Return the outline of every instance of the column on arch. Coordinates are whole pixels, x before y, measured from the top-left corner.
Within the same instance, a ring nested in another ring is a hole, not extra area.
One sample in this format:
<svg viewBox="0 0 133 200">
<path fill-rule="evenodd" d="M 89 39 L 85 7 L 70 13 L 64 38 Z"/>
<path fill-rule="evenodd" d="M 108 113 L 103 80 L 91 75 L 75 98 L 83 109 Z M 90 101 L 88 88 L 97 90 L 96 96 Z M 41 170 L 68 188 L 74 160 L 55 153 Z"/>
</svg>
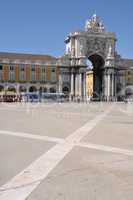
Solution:
<svg viewBox="0 0 133 200">
<path fill-rule="evenodd" d="M 108 70 L 107 77 L 108 77 L 107 80 L 107 101 L 111 100 L 110 99 L 110 74 Z"/>
<path fill-rule="evenodd" d="M 82 75 L 82 92 L 83 100 L 87 99 L 86 98 L 86 72 L 83 72 Z"/>
<path fill-rule="evenodd" d="M 70 93 L 72 98 L 73 96 L 74 98 L 75 92 L 75 85 L 74 87 L 75 83 L 75 79 L 74 81 L 75 78 L 74 71 L 75 70 L 71 69 L 71 93 Z"/>
<path fill-rule="evenodd" d="M 77 98 L 79 95 L 79 72 L 76 72 L 75 75 L 75 97 Z"/>
<path fill-rule="evenodd" d="M 106 70 L 104 70 L 103 75 L 103 94 L 104 100 L 106 100 L 107 92 L 107 77 Z"/>
<path fill-rule="evenodd" d="M 79 71 L 79 95 L 81 100 L 83 100 L 84 92 L 84 72 L 82 68 L 80 68 Z"/>
<path fill-rule="evenodd" d="M 109 96 L 111 101 L 112 95 L 112 80 L 113 82 L 112 77 L 112 71 L 110 74 L 110 95 Z"/>
<path fill-rule="evenodd" d="M 60 70 L 59 77 L 58 88 L 58 92 L 61 93 L 62 93 L 62 83 L 63 85 L 62 75 L 61 68 Z"/>
<path fill-rule="evenodd" d="M 111 89 L 110 93 L 111 91 L 110 95 L 112 96 L 112 100 L 115 100 L 116 94 L 116 76 L 115 69 L 112 69 L 111 76 Z"/>
<path fill-rule="evenodd" d="M 106 71 L 105 78 L 105 100 L 107 100 L 108 92 L 108 73 Z"/>
<path fill-rule="evenodd" d="M 85 86 L 84 87 L 85 81 L 84 82 L 85 78 L 84 80 L 84 74 L 82 70 L 81 69 L 77 70 L 77 72 L 75 78 L 75 96 L 81 99 L 83 99 L 84 94 L 84 90 Z"/>
<path fill-rule="evenodd" d="M 80 71 L 79 76 L 79 95 L 82 100 L 82 73 Z"/>
<path fill-rule="evenodd" d="M 112 79 L 111 77 L 112 84 L 111 82 L 111 94 L 113 99 L 114 95 L 114 71 L 111 75 Z"/>
<path fill-rule="evenodd" d="M 116 100 L 117 92 L 117 75 L 115 71 L 114 76 L 114 94 Z"/>
</svg>

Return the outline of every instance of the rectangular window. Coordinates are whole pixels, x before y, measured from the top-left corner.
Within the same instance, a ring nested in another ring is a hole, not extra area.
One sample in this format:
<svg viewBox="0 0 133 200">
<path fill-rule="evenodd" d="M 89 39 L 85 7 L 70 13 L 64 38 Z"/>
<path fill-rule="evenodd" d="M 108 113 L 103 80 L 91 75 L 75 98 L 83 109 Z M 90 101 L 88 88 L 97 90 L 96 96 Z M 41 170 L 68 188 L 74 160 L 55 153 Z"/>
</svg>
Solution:
<svg viewBox="0 0 133 200">
<path fill-rule="evenodd" d="M 3 66 L 1 64 L 0 67 L 0 71 L 3 70 Z"/>
<path fill-rule="evenodd" d="M 42 70 L 42 72 L 45 73 L 45 67 L 43 65 Z"/>
<path fill-rule="evenodd" d="M 19 77 L 20 81 L 24 81 L 25 79 L 25 65 L 24 64 L 20 64 L 19 68 L 20 66 L 20 73 Z"/>
<path fill-rule="evenodd" d="M 14 71 L 14 66 L 12 65 L 10 65 L 9 69 L 11 70 L 9 71 Z"/>
<path fill-rule="evenodd" d="M 24 71 L 20 71 L 20 81 L 25 81 L 25 75 Z"/>
<path fill-rule="evenodd" d="M 56 74 L 56 70 L 57 69 L 53 68 L 51 70 L 51 80 L 52 82 L 56 82 L 56 77 L 57 79 Z"/>
<path fill-rule="evenodd" d="M 24 71 L 25 69 L 25 65 L 24 64 L 20 64 L 20 71 Z"/>
<path fill-rule="evenodd" d="M 44 83 L 45 79 L 45 66 L 41 66 L 41 81 L 43 81 Z"/>
<path fill-rule="evenodd" d="M 9 79 L 10 81 L 14 81 L 15 79 L 15 72 L 14 67 L 15 66 L 11 65 L 9 67 Z"/>
<path fill-rule="evenodd" d="M 4 80 L 3 79 L 3 72 L 2 69 L 3 71 L 3 66 L 1 64 L 0 67 L 0 81 Z"/>
<path fill-rule="evenodd" d="M 35 65 L 31 65 L 31 71 L 35 72 Z"/>
<path fill-rule="evenodd" d="M 1 69 L 0 71 L 0 81 L 4 80 L 3 79 L 3 73 Z"/>
<path fill-rule="evenodd" d="M 35 65 L 31 65 L 31 81 L 35 81 Z"/>
</svg>

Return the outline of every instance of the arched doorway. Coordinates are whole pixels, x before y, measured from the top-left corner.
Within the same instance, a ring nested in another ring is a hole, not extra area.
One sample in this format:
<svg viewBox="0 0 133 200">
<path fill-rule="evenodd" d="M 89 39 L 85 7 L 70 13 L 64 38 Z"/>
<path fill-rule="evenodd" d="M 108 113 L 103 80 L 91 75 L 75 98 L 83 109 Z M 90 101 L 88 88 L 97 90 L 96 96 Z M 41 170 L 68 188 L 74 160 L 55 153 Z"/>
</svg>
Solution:
<svg viewBox="0 0 133 200">
<path fill-rule="evenodd" d="M 92 54 L 94 55 L 90 55 L 88 58 L 91 62 L 92 63 L 93 79 L 93 96 L 94 98 L 98 98 L 101 99 L 101 98 L 104 93 L 103 89 L 104 90 L 103 74 L 103 68 L 105 64 L 103 57 L 97 54 Z"/>
<path fill-rule="evenodd" d="M 29 89 L 29 92 L 37 92 L 37 88 L 35 86 L 31 86 Z"/>
<path fill-rule="evenodd" d="M 4 90 L 4 86 L 0 85 L 0 92 L 3 92 Z"/>
<path fill-rule="evenodd" d="M 47 88 L 45 86 L 43 89 L 44 94 L 45 93 L 47 93 Z"/>
<path fill-rule="evenodd" d="M 12 92 L 16 93 L 16 89 L 15 86 L 9 86 L 7 90 L 8 92 Z"/>
<path fill-rule="evenodd" d="M 20 86 L 19 89 L 20 94 L 21 93 L 25 93 L 26 91 L 26 87 L 24 86 Z"/>
<path fill-rule="evenodd" d="M 68 95 L 70 91 L 68 86 L 64 86 L 62 92 L 63 90 L 63 93 Z"/>
<path fill-rule="evenodd" d="M 56 89 L 53 87 L 52 87 L 48 90 L 50 90 L 50 93 L 56 93 Z"/>
</svg>

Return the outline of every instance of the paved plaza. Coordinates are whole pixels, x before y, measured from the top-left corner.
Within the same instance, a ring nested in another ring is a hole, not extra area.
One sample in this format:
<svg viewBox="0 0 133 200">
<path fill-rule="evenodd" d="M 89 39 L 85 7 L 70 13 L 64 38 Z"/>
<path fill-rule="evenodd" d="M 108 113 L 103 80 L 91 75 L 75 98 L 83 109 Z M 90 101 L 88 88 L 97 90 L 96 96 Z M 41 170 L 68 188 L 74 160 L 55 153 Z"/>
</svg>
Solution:
<svg viewBox="0 0 133 200">
<path fill-rule="evenodd" d="M 105 103 L 101 102 L 95 103 L 32 103 L 0 104 L 0 193 L 0 200 L 133 200 L 133 103 Z"/>
</svg>

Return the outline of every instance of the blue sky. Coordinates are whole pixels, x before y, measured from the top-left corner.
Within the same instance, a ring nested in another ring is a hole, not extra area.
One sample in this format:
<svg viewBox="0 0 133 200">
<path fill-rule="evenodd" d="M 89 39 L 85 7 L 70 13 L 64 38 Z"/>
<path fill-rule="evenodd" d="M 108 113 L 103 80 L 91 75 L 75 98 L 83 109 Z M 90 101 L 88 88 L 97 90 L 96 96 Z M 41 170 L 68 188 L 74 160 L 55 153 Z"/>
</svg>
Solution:
<svg viewBox="0 0 133 200">
<path fill-rule="evenodd" d="M 123 0 L 47 0 L 0 0 L 0 51 L 9 52 L 20 52 L 42 54 L 49 54 L 55 56 L 59 56 L 63 54 L 65 47 L 64 43 L 64 39 L 69 32 L 79 29 L 84 29 L 84 25 L 86 20 L 96 11 L 97 15 L 101 18 L 107 30 L 116 33 L 118 41 L 117 42 L 117 49 L 118 53 L 125 57 L 129 58 L 133 58 L 133 1 L 131 0 L 121 1 Z"/>
</svg>

